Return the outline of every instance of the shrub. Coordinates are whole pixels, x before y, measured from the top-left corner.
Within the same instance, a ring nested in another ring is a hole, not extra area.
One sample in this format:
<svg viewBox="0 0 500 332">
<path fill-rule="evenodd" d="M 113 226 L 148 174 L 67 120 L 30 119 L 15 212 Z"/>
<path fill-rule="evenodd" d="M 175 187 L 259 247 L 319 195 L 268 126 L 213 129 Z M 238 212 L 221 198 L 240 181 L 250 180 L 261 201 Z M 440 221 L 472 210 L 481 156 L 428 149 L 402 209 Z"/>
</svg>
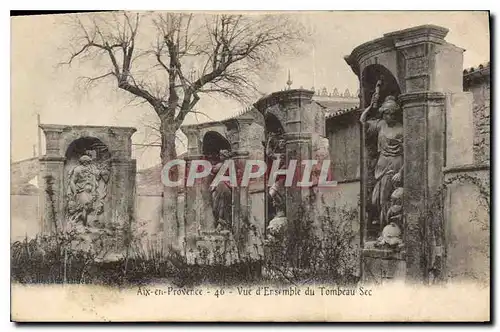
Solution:
<svg viewBox="0 0 500 332">
<path fill-rule="evenodd" d="M 328 208 L 322 198 L 322 204 L 325 208 L 325 213 L 318 216 L 303 208 L 299 208 L 297 222 L 289 224 L 288 234 L 282 242 L 267 245 L 265 259 L 265 274 L 270 278 L 295 284 L 306 283 L 320 283 L 324 282 L 340 284 L 351 284 L 357 281 L 357 272 L 359 265 L 359 249 L 356 243 L 356 235 L 351 226 L 358 221 L 358 210 L 354 208 L 333 206 Z"/>
</svg>

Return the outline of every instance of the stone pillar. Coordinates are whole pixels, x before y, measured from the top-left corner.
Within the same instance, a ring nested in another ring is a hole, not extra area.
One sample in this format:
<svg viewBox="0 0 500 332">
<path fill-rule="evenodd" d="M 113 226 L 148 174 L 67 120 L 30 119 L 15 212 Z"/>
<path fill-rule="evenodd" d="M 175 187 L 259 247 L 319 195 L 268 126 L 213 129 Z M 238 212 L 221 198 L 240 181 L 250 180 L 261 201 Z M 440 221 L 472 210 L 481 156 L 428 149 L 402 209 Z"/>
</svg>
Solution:
<svg viewBox="0 0 500 332">
<path fill-rule="evenodd" d="M 245 244 L 245 228 L 249 221 L 249 200 L 248 187 L 242 187 L 239 185 L 232 189 L 232 229 L 234 236 L 241 253 Z M 237 174 L 237 179 L 241 179 L 244 170 L 245 164 L 248 159 L 249 153 L 246 151 L 238 150 L 233 158 Z"/>
<path fill-rule="evenodd" d="M 311 202 L 309 200 L 311 189 L 307 188 L 298 187 L 297 184 L 302 178 L 302 161 L 312 157 L 312 135 L 310 131 L 310 127 L 307 122 L 309 118 L 308 109 L 313 93 L 312 91 L 300 90 L 285 91 L 281 105 L 286 110 L 287 116 L 285 133 L 286 145 L 286 166 L 288 169 L 290 161 L 295 160 L 297 166 L 294 178 L 291 186 L 285 187 L 286 205 L 286 217 L 288 221 L 287 234 L 289 249 L 289 260 L 298 259 L 298 262 L 292 263 L 293 266 L 300 267 L 296 264 L 301 261 L 300 256 L 301 250 L 300 245 L 295 248 L 295 243 L 301 243 L 294 239 L 299 235 L 307 236 L 302 230 L 305 214 L 310 213 Z"/>
<path fill-rule="evenodd" d="M 293 133 L 286 133 L 285 137 L 287 141 L 286 150 L 286 161 L 288 166 L 291 159 L 292 160 L 296 160 L 297 164 L 297 169 L 292 186 L 286 188 L 286 214 L 289 220 L 296 219 L 301 208 L 307 208 L 305 204 L 306 200 L 309 196 L 310 192 L 309 188 L 296 187 L 296 184 L 302 179 L 301 164 L 302 160 L 311 159 L 311 133 L 304 133 L 297 132 Z"/>
<path fill-rule="evenodd" d="M 65 158 L 57 156 L 44 156 L 39 159 L 40 166 L 39 175 L 41 183 L 39 194 L 39 210 L 42 234 L 48 234 L 60 230 L 64 227 L 64 191 L 65 193 L 63 174 Z"/>
<path fill-rule="evenodd" d="M 443 168 L 445 164 L 446 123 L 445 93 L 453 93 L 462 91 L 462 49 L 447 43 L 443 40 L 449 30 L 436 26 L 424 26 L 388 34 L 393 40 L 404 66 L 402 85 L 405 93 L 398 97 L 403 110 L 404 146 L 404 197 L 403 201 L 404 221 L 404 239 L 406 255 L 406 279 L 410 282 L 427 282 L 432 256 L 441 252 L 441 235 L 438 230 L 442 225 L 440 188 L 443 182 Z"/>
<path fill-rule="evenodd" d="M 403 181 L 404 192 L 403 203 L 403 237 L 404 247 L 399 251 L 388 248 L 378 249 L 367 247 L 366 234 L 362 234 L 364 243 L 362 268 L 365 280 L 373 277 L 378 280 L 400 276 L 410 282 L 426 283 L 434 261 L 442 261 L 434 258 L 442 254 L 443 228 L 443 220 L 441 214 L 441 199 L 439 192 L 443 182 L 443 168 L 446 164 L 446 113 L 450 111 L 445 100 L 451 95 L 462 93 L 462 71 L 463 49 L 447 43 L 444 39 L 449 29 L 432 25 L 424 25 L 385 34 L 383 37 L 359 46 L 345 59 L 360 79 L 362 95 L 362 108 L 367 107 L 378 77 L 367 77 L 375 72 L 384 73 L 385 82 L 391 82 L 394 87 L 390 93 L 398 95 L 397 99 L 403 111 L 403 138 L 404 142 Z M 362 176 L 362 220 L 365 220 L 368 180 L 366 172 L 366 153 L 362 150 L 362 165 L 364 170 Z"/>
<path fill-rule="evenodd" d="M 184 238 L 188 247 L 194 249 L 198 237 L 202 229 L 202 220 L 201 216 L 204 215 L 203 210 L 202 184 L 201 180 L 196 180 L 194 186 L 185 186 L 184 191 L 184 205 L 185 203 L 184 212 Z M 193 160 L 199 160 L 203 158 L 203 156 L 198 154 L 194 154 L 185 157 L 186 165 L 186 173 L 185 177 L 187 178 L 190 167 Z"/>
<path fill-rule="evenodd" d="M 64 167 L 65 157 L 61 155 L 60 146 L 60 142 L 63 131 L 63 128 L 55 127 L 48 128 L 41 126 L 46 138 L 46 155 L 39 157 L 40 166 L 39 173 L 39 177 L 41 185 L 39 193 L 39 213 L 42 233 L 46 235 L 64 227 L 64 194 L 66 191 L 64 187 Z"/>
<path fill-rule="evenodd" d="M 257 260 L 261 260 L 263 251 L 262 244 L 264 233 L 265 216 L 264 205 L 260 211 L 262 214 L 252 215 L 252 200 L 251 191 L 257 188 L 262 189 L 261 196 L 266 194 L 264 183 L 265 183 L 264 176 L 254 179 L 246 186 L 239 185 L 234 191 L 233 222 L 235 226 L 234 232 L 239 252 L 247 258 Z M 238 180 L 242 178 L 247 160 L 264 160 L 264 148 L 262 144 L 264 140 L 264 127 L 257 123 L 256 119 L 252 116 L 245 116 L 237 117 L 238 129 L 237 142 L 231 142 L 236 149 L 236 155 L 234 158 L 238 175 Z"/>
<path fill-rule="evenodd" d="M 312 135 L 307 122 L 308 116 L 306 107 L 311 103 L 313 92 L 305 90 L 292 90 L 284 92 L 282 104 L 287 113 L 286 129 L 285 139 L 286 137 L 286 165 L 289 165 L 290 160 L 297 160 L 297 171 L 292 186 L 286 188 L 286 215 L 292 225 L 294 221 L 300 222 L 298 214 L 301 207 L 305 207 L 306 200 L 309 196 L 310 192 L 308 188 L 297 187 L 296 183 L 301 180 L 302 175 L 301 168 L 301 164 L 302 160 L 311 159 L 312 155 Z"/>
<path fill-rule="evenodd" d="M 435 92 L 416 92 L 402 95 L 400 99 L 403 110 L 404 136 L 404 149 L 405 153 L 404 166 L 404 186 L 405 194 L 403 206 L 405 222 L 404 239 L 406 250 L 406 257 L 407 279 L 411 281 L 422 281 L 427 279 L 428 268 L 427 264 L 428 252 L 433 236 L 431 232 L 432 226 L 431 214 L 437 208 L 431 206 L 432 201 L 442 199 L 436 196 L 443 180 L 444 152 L 445 134 L 444 129 L 445 123 L 444 94 Z"/>
<path fill-rule="evenodd" d="M 231 141 L 232 146 L 236 148 L 234 157 L 236 169 L 238 174 L 237 177 L 239 180 L 242 176 L 245 168 L 246 161 L 250 159 L 258 158 L 258 155 L 255 150 L 260 144 L 260 149 L 263 149 L 261 145 L 262 137 L 255 137 L 254 133 L 252 133 L 253 128 L 252 124 L 254 120 L 253 118 L 239 118 L 235 120 L 238 124 L 238 128 L 237 141 L 235 142 Z M 233 223 L 249 222 L 250 211 L 249 192 L 249 186 L 243 187 L 239 186 L 232 192 L 235 194 L 233 201 L 238 206 L 233 208 Z"/>
</svg>

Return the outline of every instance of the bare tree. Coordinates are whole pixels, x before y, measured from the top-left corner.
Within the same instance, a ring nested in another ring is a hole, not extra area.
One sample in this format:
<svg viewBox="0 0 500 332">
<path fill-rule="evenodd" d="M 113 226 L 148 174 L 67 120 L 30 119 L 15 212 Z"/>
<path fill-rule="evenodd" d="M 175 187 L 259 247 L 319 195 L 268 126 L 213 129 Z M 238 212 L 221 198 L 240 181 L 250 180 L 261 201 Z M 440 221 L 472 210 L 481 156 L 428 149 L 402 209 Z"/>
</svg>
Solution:
<svg viewBox="0 0 500 332">
<path fill-rule="evenodd" d="M 260 75 L 276 65 L 280 55 L 296 52 L 304 40 L 305 31 L 298 22 L 283 14 L 265 15 L 215 15 L 175 13 L 120 13 L 80 15 L 74 17 L 75 33 L 71 41 L 71 52 L 65 63 L 70 65 L 76 61 L 97 61 L 95 75 L 84 77 L 84 82 L 89 87 L 106 80 L 132 96 L 150 105 L 159 118 L 160 152 L 162 164 L 176 158 L 176 133 L 188 114 L 193 111 L 202 94 L 216 94 L 246 102 L 255 97 L 259 90 L 256 85 Z M 176 222 L 176 205 L 177 189 L 165 187 L 163 207 L 167 233 L 172 231 Z"/>
</svg>

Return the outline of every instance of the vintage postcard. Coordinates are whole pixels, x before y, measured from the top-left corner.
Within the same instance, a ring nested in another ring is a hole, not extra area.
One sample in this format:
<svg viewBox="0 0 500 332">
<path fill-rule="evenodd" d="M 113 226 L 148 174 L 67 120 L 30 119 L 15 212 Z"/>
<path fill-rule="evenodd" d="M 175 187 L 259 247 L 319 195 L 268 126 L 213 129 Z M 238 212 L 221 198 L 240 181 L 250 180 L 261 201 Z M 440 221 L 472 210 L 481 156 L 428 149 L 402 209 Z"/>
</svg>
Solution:
<svg viewBox="0 0 500 332">
<path fill-rule="evenodd" d="M 11 306 L 12 322 L 221 322 L 410 322 L 490 321 L 490 19 L 488 11 L 377 11 L 217 12 L 116 11 L 11 17 Z"/>
</svg>

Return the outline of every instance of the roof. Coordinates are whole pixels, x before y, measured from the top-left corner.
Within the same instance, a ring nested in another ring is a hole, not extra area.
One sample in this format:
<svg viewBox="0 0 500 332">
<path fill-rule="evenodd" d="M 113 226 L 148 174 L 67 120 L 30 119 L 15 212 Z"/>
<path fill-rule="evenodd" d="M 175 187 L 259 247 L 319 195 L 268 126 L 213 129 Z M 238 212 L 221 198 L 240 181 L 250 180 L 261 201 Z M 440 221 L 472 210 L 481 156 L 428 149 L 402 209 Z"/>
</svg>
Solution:
<svg viewBox="0 0 500 332">
<path fill-rule="evenodd" d="M 466 91 L 470 86 L 480 84 L 486 81 L 490 81 L 490 72 L 491 74 L 490 61 L 485 64 L 481 64 L 476 68 L 472 67 L 468 69 L 464 69 L 463 74 L 463 86 Z"/>
<path fill-rule="evenodd" d="M 342 115 L 359 111 L 359 106 L 349 108 L 341 109 L 326 114 L 325 119 L 329 119 L 335 117 L 341 116 Z"/>
<path fill-rule="evenodd" d="M 469 75 L 483 71 L 489 71 L 490 69 L 490 62 L 488 62 L 484 64 L 480 64 L 477 68 L 472 67 L 468 69 L 467 68 L 463 70 L 464 76 L 465 76 Z"/>
</svg>

